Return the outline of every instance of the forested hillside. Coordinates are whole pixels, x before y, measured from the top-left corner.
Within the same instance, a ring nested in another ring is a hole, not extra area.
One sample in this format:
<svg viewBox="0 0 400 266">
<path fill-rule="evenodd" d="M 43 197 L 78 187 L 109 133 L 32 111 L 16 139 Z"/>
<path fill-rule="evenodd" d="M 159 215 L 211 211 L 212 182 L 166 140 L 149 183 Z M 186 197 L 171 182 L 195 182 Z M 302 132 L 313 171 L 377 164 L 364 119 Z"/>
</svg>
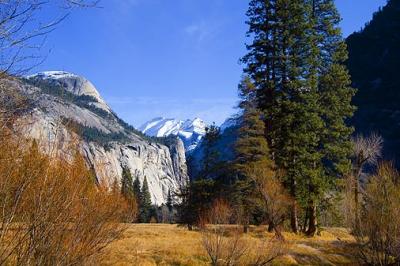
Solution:
<svg viewBox="0 0 400 266">
<path fill-rule="evenodd" d="M 399 73 L 400 67 L 400 0 L 390 0 L 387 5 L 374 14 L 372 21 L 368 23 L 362 31 L 353 34 L 348 37 L 347 41 L 349 53 L 348 67 L 352 77 L 353 85 L 358 91 L 353 101 L 358 108 L 353 121 L 358 133 L 376 132 L 382 135 L 385 140 L 385 147 L 384 151 L 386 159 L 396 160 L 400 154 L 400 77 Z"/>
</svg>

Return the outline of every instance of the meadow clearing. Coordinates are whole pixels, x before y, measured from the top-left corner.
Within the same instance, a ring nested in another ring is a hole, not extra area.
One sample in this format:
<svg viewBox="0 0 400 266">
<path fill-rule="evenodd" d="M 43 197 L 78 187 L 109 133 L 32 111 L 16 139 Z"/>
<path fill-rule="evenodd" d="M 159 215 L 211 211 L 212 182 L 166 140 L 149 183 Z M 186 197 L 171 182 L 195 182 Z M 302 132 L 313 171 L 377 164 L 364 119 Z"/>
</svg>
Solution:
<svg viewBox="0 0 400 266">
<path fill-rule="evenodd" d="M 142 266 L 161 265 L 185 265 L 189 266 L 200 265 L 209 265 L 209 260 L 207 254 L 202 245 L 202 234 L 198 231 L 189 231 L 184 227 L 180 227 L 176 225 L 162 224 L 131 224 L 125 233 L 123 238 L 113 243 L 105 249 L 101 261 L 100 265 L 138 265 Z M 286 240 L 285 248 L 286 254 L 275 260 L 271 265 L 358 265 L 355 258 L 354 244 L 354 240 L 347 230 L 342 228 L 323 228 L 317 237 L 311 238 L 290 233 L 284 233 Z M 243 237 L 247 243 L 249 248 L 253 249 L 260 245 L 265 239 L 269 239 L 274 235 L 266 232 L 265 227 L 251 227 L 250 233 Z"/>
</svg>

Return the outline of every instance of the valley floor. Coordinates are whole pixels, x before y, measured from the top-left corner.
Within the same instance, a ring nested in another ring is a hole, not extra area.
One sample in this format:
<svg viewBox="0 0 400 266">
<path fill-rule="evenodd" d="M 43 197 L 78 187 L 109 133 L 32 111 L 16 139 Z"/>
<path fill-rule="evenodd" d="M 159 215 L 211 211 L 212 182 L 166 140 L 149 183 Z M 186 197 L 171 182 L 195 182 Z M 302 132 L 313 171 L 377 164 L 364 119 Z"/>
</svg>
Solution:
<svg viewBox="0 0 400 266">
<path fill-rule="evenodd" d="M 207 256 L 201 245 L 201 234 L 196 231 L 188 231 L 186 228 L 175 225 L 159 224 L 132 224 L 125 233 L 124 238 L 113 243 L 105 250 L 101 265 L 138 265 L 142 266 L 153 265 L 209 265 Z M 314 238 L 309 238 L 288 233 L 284 233 L 287 240 L 287 255 L 275 260 L 274 265 L 358 265 L 354 257 L 353 239 L 345 229 L 337 228 L 326 228 L 321 231 L 320 235 Z M 272 234 L 266 233 L 264 227 L 252 227 L 250 232 L 246 237 L 248 241 L 256 246 L 264 239 L 272 237 Z"/>
</svg>

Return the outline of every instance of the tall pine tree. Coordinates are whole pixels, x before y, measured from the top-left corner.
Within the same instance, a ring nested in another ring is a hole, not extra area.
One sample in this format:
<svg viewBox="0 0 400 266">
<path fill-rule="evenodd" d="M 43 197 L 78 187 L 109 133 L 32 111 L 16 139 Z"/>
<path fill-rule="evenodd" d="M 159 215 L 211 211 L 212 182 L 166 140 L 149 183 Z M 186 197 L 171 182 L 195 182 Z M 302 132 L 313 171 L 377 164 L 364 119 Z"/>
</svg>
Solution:
<svg viewBox="0 0 400 266">
<path fill-rule="evenodd" d="M 245 77 L 239 86 L 239 97 L 242 99 L 238 107 L 243 111 L 240 120 L 240 126 L 238 139 L 235 146 L 236 156 L 236 167 L 240 170 L 245 169 L 248 163 L 269 159 L 270 154 L 268 144 L 265 137 L 265 125 L 262 119 L 262 112 L 258 109 L 257 100 L 257 92 L 256 88 L 249 78 Z M 269 164 L 270 168 L 272 163 Z"/>
<path fill-rule="evenodd" d="M 141 187 L 140 182 L 138 177 L 137 175 L 133 183 L 133 190 L 136 197 L 136 199 L 139 205 L 140 205 L 141 193 Z"/>
<path fill-rule="evenodd" d="M 247 48 L 249 52 L 242 60 L 246 65 L 244 72 L 250 76 L 258 91 L 258 100 L 259 108 L 264 112 L 267 137 L 271 151 L 272 157 L 278 167 L 285 170 L 284 182 L 294 199 L 297 195 L 297 183 L 303 168 L 299 159 L 302 155 L 302 139 L 305 135 L 300 131 L 306 131 L 308 127 L 298 123 L 304 114 L 301 93 L 305 89 L 306 57 L 306 35 L 308 24 L 306 17 L 306 7 L 303 0 L 252 0 L 247 13 L 249 29 L 248 35 L 253 37 L 253 42 Z M 298 232 L 297 211 L 297 204 L 295 200 L 292 207 L 291 223 L 293 231 Z"/>
<path fill-rule="evenodd" d="M 136 219 L 135 215 L 136 215 L 138 201 L 137 198 L 138 194 L 135 193 L 134 188 L 134 184 L 133 182 L 131 173 L 129 169 L 125 167 L 122 167 L 122 172 L 121 189 L 121 193 L 127 201 L 131 209 L 131 211 L 132 215 L 128 217 L 132 218 L 127 222 L 132 222 Z M 115 183 L 114 186 L 115 188 Z"/>
<path fill-rule="evenodd" d="M 317 230 L 317 206 L 328 190 L 333 189 L 337 179 L 349 171 L 350 163 L 349 159 L 351 150 L 350 136 L 353 128 L 347 126 L 346 121 L 353 115 L 354 107 L 350 104 L 355 91 L 350 87 L 350 78 L 344 63 L 347 57 L 346 47 L 339 27 L 340 17 L 335 7 L 333 0 L 306 0 L 309 25 L 307 32 L 307 76 L 307 89 L 302 95 L 306 112 L 301 123 L 307 123 L 310 127 L 308 131 L 309 138 L 305 138 L 304 144 L 306 152 L 302 163 L 304 167 L 303 176 L 298 180 L 300 189 L 297 197 L 301 199 L 306 211 L 306 223 L 304 227 L 309 235 L 314 235 Z"/>
<path fill-rule="evenodd" d="M 352 131 L 345 123 L 354 110 L 350 103 L 354 91 L 349 86 L 349 77 L 343 63 L 346 56 L 346 50 L 338 27 L 339 17 L 332 0 L 252 0 L 248 13 L 249 35 L 254 37 L 253 43 L 248 46 L 249 53 L 242 59 L 246 65 L 245 72 L 250 76 L 257 88 L 259 106 L 265 113 L 267 130 L 266 131 L 273 158 L 277 166 L 285 171 L 284 182 L 294 198 L 298 200 L 306 213 L 308 233 L 312 236 L 316 231 L 318 202 L 327 190 L 334 184 L 334 180 L 348 168 L 349 137 Z M 294 232 L 298 232 L 297 202 L 292 205 L 291 225 Z"/>
<path fill-rule="evenodd" d="M 200 178 L 208 179 L 209 178 L 214 178 L 217 176 L 220 169 L 220 154 L 216 146 L 216 144 L 220 136 L 220 129 L 214 123 L 206 128 L 206 133 L 203 139 L 204 152 L 203 156 L 202 165 L 202 169 L 200 174 Z"/>
<path fill-rule="evenodd" d="M 240 119 L 240 125 L 238 137 L 235 146 L 236 159 L 234 165 L 238 175 L 238 179 L 235 183 L 234 195 L 232 196 L 236 209 L 240 210 L 240 214 L 244 228 L 244 232 L 247 232 L 251 217 L 255 210 L 257 201 L 256 184 L 249 176 L 249 168 L 256 166 L 266 168 L 271 170 L 273 176 L 273 164 L 270 158 L 270 154 L 267 141 L 265 137 L 265 125 L 262 119 L 262 112 L 258 109 L 257 100 L 257 89 L 251 81 L 249 77 L 245 77 L 239 85 L 239 94 L 241 101 L 238 106 L 242 112 Z"/>
<path fill-rule="evenodd" d="M 151 196 L 149 190 L 148 184 L 147 182 L 147 178 L 145 177 L 142 185 L 139 212 L 139 221 L 143 223 L 147 223 L 150 222 L 151 217 L 153 214 L 153 208 L 151 200 Z"/>
<path fill-rule="evenodd" d="M 121 194 L 127 199 L 135 199 L 136 197 L 133 187 L 133 183 L 132 176 L 128 168 L 124 167 L 122 167 L 122 171 L 121 190 Z"/>
</svg>

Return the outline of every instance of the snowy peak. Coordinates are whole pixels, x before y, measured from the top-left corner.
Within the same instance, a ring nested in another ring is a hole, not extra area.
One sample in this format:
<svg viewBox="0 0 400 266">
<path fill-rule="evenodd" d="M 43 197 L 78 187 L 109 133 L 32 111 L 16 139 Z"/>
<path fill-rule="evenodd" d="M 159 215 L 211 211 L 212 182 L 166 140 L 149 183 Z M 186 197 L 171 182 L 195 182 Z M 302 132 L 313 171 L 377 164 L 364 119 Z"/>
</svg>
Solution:
<svg viewBox="0 0 400 266">
<path fill-rule="evenodd" d="M 163 137 L 171 135 L 177 135 L 183 123 L 184 122 L 173 119 L 160 118 L 156 118 L 141 126 L 140 129 L 142 132 L 150 136 L 159 137 Z"/>
<path fill-rule="evenodd" d="M 43 71 L 45 72 L 40 72 L 26 77 L 29 79 L 34 78 L 40 77 L 38 78 L 47 79 L 52 79 L 71 78 L 75 78 L 80 77 L 76 75 L 65 71 Z"/>
<path fill-rule="evenodd" d="M 200 118 L 196 118 L 193 120 L 187 120 L 183 123 L 182 128 L 183 131 L 193 132 L 203 136 L 205 135 L 206 131 L 207 124 L 202 120 Z"/>
<path fill-rule="evenodd" d="M 173 119 L 159 117 L 151 120 L 143 125 L 139 128 L 141 131 L 147 135 L 157 137 L 164 137 L 173 135 L 179 137 L 183 141 L 185 146 L 186 152 L 190 152 L 198 145 L 205 134 L 207 125 L 204 121 L 199 118 L 184 120 L 186 121 Z"/>
<path fill-rule="evenodd" d="M 46 71 L 31 75 L 26 77 L 27 80 L 34 83 L 46 83 L 53 86 L 57 86 L 61 87 L 65 90 L 78 96 L 84 95 L 92 97 L 94 100 L 92 104 L 97 107 L 111 113 L 111 109 L 102 98 L 100 94 L 92 83 L 86 79 L 78 75 L 63 71 Z"/>
</svg>

